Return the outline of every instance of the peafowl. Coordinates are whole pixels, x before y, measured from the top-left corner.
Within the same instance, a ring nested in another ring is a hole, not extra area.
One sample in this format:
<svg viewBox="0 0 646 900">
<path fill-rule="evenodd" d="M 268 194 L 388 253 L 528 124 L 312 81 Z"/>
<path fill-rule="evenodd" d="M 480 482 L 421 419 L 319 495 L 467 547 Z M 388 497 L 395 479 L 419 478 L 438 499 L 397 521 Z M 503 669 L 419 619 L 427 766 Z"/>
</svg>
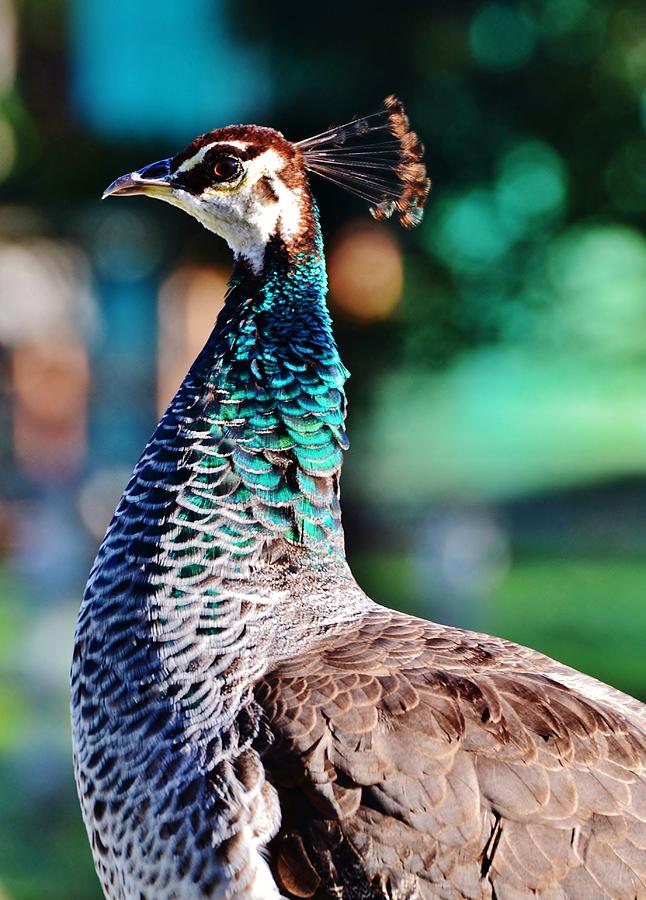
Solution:
<svg viewBox="0 0 646 900">
<path fill-rule="evenodd" d="M 184 210 L 229 244 L 235 258 L 230 286 L 214 329 L 154 432 L 124 492 L 92 568 L 78 618 L 71 678 L 75 775 L 82 811 L 103 893 L 111 900 L 323 898 L 413 900 L 417 898 L 580 898 L 646 898 L 646 707 L 626 695 L 527 648 L 490 636 L 446 627 L 383 608 L 364 596 L 345 560 L 338 485 L 346 439 L 344 383 L 348 374 L 339 358 L 326 305 L 326 272 L 319 217 L 307 178 L 313 172 L 367 200 L 376 219 L 394 216 L 406 227 L 419 223 L 429 188 L 421 145 L 396 97 L 388 97 L 378 112 L 294 144 L 267 126 L 228 126 L 200 136 L 178 154 L 116 179 L 103 196 L 149 194 Z"/>
</svg>

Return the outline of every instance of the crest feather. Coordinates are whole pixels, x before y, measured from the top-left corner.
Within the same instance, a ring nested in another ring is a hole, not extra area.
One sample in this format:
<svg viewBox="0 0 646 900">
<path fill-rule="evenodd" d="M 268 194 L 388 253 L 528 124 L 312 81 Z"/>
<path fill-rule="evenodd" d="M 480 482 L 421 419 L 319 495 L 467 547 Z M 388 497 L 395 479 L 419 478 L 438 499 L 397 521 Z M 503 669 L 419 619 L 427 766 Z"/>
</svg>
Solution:
<svg viewBox="0 0 646 900">
<path fill-rule="evenodd" d="M 430 183 L 423 160 L 424 148 L 417 135 L 411 129 L 402 102 L 392 95 L 385 99 L 381 110 L 296 143 L 302 155 L 305 168 L 370 202 L 370 213 L 377 219 L 385 219 L 396 213 L 401 224 L 409 229 L 422 221 L 424 204 L 430 188 Z"/>
</svg>

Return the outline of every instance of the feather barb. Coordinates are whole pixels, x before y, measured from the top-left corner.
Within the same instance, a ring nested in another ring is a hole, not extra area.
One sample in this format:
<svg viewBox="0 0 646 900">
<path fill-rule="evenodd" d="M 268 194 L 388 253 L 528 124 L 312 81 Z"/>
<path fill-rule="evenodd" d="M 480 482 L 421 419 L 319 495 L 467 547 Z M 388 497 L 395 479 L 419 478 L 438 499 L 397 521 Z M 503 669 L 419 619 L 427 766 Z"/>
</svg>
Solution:
<svg viewBox="0 0 646 900">
<path fill-rule="evenodd" d="M 402 102 L 393 96 L 388 96 L 384 101 L 382 109 L 375 113 L 328 130 L 297 143 L 306 169 L 368 201 L 373 218 L 384 219 L 396 214 L 401 224 L 408 229 L 422 221 L 424 205 L 431 185 L 423 160 L 424 148 L 417 135 L 411 129 Z"/>
</svg>

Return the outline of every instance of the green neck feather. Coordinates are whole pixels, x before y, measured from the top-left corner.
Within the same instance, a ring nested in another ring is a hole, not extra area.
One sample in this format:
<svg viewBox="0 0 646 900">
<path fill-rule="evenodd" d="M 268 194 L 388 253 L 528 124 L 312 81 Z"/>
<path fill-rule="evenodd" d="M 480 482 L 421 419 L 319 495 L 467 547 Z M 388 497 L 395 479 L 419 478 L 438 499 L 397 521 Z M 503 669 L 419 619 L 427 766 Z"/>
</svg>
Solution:
<svg viewBox="0 0 646 900">
<path fill-rule="evenodd" d="M 316 216 L 314 231 L 290 251 L 277 239 L 268 244 L 263 272 L 255 276 L 241 261 L 236 265 L 225 304 L 214 331 L 165 417 L 178 425 L 181 437 L 191 436 L 190 475 L 178 493 L 179 516 L 193 534 L 190 543 L 194 546 L 196 524 L 214 558 L 240 562 L 256 557 L 263 547 L 280 541 L 307 549 L 317 555 L 344 555 L 338 498 L 342 451 L 348 446 L 344 428 L 346 371 L 338 355 L 325 302 L 327 286 L 324 254 Z"/>
</svg>

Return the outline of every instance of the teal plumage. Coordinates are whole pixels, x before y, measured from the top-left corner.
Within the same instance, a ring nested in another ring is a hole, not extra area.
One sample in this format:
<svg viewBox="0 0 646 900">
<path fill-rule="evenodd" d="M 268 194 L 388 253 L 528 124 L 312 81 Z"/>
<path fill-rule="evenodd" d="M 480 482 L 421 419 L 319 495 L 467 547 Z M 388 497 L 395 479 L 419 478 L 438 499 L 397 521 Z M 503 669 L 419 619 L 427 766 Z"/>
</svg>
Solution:
<svg viewBox="0 0 646 900">
<path fill-rule="evenodd" d="M 347 439 L 344 427 L 344 383 L 348 373 L 339 358 L 324 300 L 327 288 L 324 257 L 318 217 L 314 208 L 308 249 L 289 254 L 278 244 L 268 246 L 265 278 L 254 293 L 253 279 L 244 270 L 234 276 L 224 309 L 208 352 L 221 358 L 221 364 L 208 376 L 208 389 L 217 399 L 217 405 L 204 411 L 214 435 L 221 429 L 237 443 L 231 458 L 233 474 L 240 480 L 229 496 L 233 502 L 252 505 L 260 527 L 274 529 L 287 541 L 325 544 L 332 553 L 340 528 L 339 508 L 333 491 L 318 489 L 316 479 L 328 479 L 339 470 Z M 262 454 L 266 450 L 290 456 L 290 463 L 268 461 Z"/>
</svg>

